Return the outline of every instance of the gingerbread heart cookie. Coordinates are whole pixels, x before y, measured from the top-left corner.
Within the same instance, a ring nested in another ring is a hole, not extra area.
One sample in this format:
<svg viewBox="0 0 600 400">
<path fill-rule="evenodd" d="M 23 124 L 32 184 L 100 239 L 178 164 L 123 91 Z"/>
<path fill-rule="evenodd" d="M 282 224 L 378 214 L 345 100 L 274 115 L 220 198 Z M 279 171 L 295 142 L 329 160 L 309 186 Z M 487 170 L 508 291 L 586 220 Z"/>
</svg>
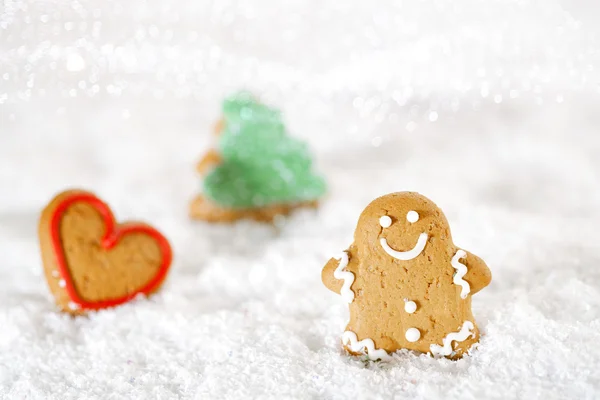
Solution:
<svg viewBox="0 0 600 400">
<path fill-rule="evenodd" d="M 110 207 L 92 193 L 78 190 L 70 190 L 57 195 L 43 211 L 39 223 L 39 233 L 40 245 L 45 274 L 49 287 L 59 306 L 63 311 L 73 314 L 81 314 L 88 310 L 97 310 L 121 305 L 139 295 L 150 295 L 160 288 L 170 268 L 172 257 L 172 251 L 169 243 L 163 235 L 151 226 L 139 222 L 116 223 Z"/>
<path fill-rule="evenodd" d="M 352 246 L 338 259 L 331 259 L 322 271 L 322 280 L 329 289 L 340 294 L 350 307 L 350 321 L 342 337 L 346 350 L 353 354 L 366 354 L 372 359 L 389 360 L 392 353 L 402 348 L 454 359 L 462 357 L 479 338 L 479 332 L 471 311 L 471 297 L 491 282 L 491 272 L 480 258 L 454 245 L 448 223 L 443 213 L 432 201 L 417 193 L 403 192 L 390 194 L 374 200 L 360 215 Z"/>
</svg>

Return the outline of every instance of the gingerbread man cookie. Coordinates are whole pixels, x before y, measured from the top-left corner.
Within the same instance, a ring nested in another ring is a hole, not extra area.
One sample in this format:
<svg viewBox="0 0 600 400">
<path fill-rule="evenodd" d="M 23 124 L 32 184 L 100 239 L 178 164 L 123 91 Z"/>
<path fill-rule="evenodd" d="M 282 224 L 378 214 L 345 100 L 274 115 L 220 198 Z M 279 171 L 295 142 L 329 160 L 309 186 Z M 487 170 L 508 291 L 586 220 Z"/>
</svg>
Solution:
<svg viewBox="0 0 600 400">
<path fill-rule="evenodd" d="M 343 346 L 352 354 L 366 354 L 373 360 L 389 360 L 390 354 L 402 348 L 454 359 L 462 357 L 479 338 L 479 332 L 471 311 L 471 296 L 487 286 L 491 280 L 491 273 L 483 260 L 453 244 L 449 226 L 444 214 L 432 201 L 417 193 L 401 192 L 387 195 L 373 201 L 360 216 L 353 243 L 338 259 L 331 259 L 322 270 L 322 280 L 326 287 L 342 296 L 350 307 L 350 321 L 342 337 Z"/>
</svg>

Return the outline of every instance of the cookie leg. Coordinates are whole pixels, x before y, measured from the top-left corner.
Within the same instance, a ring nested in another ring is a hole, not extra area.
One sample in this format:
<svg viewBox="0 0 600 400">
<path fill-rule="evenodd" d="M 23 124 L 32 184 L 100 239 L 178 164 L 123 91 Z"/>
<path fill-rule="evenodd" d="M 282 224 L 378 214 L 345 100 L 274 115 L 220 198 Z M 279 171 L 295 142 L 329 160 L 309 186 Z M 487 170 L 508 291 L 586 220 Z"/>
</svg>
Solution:
<svg viewBox="0 0 600 400">
<path fill-rule="evenodd" d="M 463 341 L 459 342 L 453 342 L 453 352 L 448 358 L 455 360 L 462 358 L 463 356 L 467 354 L 469 350 L 473 347 L 473 345 L 479 342 L 480 335 L 479 331 L 476 326 L 474 330 L 475 336 L 471 337 Z"/>
<path fill-rule="evenodd" d="M 470 350 L 473 345 L 479 341 L 479 329 L 470 321 L 466 321 L 463 325 L 460 331 L 448 333 L 448 335 L 443 339 L 442 344 L 432 344 L 430 347 L 430 353 L 435 357 L 446 357 L 454 360 L 462 358 Z"/>
<path fill-rule="evenodd" d="M 342 343 L 345 350 L 349 353 L 356 356 L 361 355 L 367 355 L 372 360 L 378 360 L 387 361 L 391 360 L 390 354 L 394 352 L 398 349 L 397 343 L 390 337 L 383 335 L 373 335 L 373 337 L 369 337 L 368 335 L 358 335 L 348 327 L 342 336 Z"/>
</svg>

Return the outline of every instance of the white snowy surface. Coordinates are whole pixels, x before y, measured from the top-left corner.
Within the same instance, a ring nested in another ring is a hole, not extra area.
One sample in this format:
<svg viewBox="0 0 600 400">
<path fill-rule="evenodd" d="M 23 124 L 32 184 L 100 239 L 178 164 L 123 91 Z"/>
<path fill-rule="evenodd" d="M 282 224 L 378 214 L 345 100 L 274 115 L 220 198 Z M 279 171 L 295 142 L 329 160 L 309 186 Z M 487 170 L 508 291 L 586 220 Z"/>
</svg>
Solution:
<svg viewBox="0 0 600 400">
<path fill-rule="evenodd" d="M 313 1 L 276 2 L 186 1 L 4 1 L 0 11 L 0 391 L 0 399 L 332 398 L 498 398 L 591 399 L 600 397 L 600 180 L 599 50 L 595 13 L 585 2 L 525 1 L 407 1 L 394 3 Z M 342 353 L 339 340 L 347 319 L 347 304 L 319 282 L 322 265 L 350 244 L 358 215 L 373 197 L 398 190 L 416 190 L 435 200 L 448 216 L 456 244 L 484 258 L 493 272 L 493 283 L 473 298 L 474 315 L 483 333 L 479 349 L 458 363 L 407 353 L 397 354 L 391 364 L 366 363 Z M 320 167 L 330 182 L 330 193 L 318 211 L 301 211 L 274 227 L 244 222 L 233 226 L 213 226 L 187 220 L 187 203 L 199 186 L 193 164 L 211 142 L 209 132 L 223 95 L 241 87 L 252 89 L 284 110 L 290 130 L 309 141 Z M 70 187 L 90 188 L 110 203 L 119 219 L 136 218 L 152 222 L 171 239 L 176 254 L 172 272 L 162 292 L 153 298 L 75 319 L 58 313 L 45 285 L 37 242 L 37 218 L 42 207 L 57 192 Z"/>
</svg>

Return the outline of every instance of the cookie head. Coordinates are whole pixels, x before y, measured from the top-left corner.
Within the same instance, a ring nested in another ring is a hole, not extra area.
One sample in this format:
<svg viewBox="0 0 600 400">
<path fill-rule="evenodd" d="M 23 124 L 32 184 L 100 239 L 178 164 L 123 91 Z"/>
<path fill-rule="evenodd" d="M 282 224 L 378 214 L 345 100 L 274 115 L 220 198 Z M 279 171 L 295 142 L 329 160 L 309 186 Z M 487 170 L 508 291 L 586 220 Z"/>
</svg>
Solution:
<svg viewBox="0 0 600 400">
<path fill-rule="evenodd" d="M 428 248 L 441 243 L 451 242 L 450 232 L 447 221 L 441 210 L 430 200 L 420 194 L 411 192 L 401 192 L 387 195 L 374 200 L 363 212 L 360 218 L 355 235 L 355 241 L 362 252 L 373 253 L 386 256 L 401 261 L 410 261 L 428 252 Z"/>
</svg>

